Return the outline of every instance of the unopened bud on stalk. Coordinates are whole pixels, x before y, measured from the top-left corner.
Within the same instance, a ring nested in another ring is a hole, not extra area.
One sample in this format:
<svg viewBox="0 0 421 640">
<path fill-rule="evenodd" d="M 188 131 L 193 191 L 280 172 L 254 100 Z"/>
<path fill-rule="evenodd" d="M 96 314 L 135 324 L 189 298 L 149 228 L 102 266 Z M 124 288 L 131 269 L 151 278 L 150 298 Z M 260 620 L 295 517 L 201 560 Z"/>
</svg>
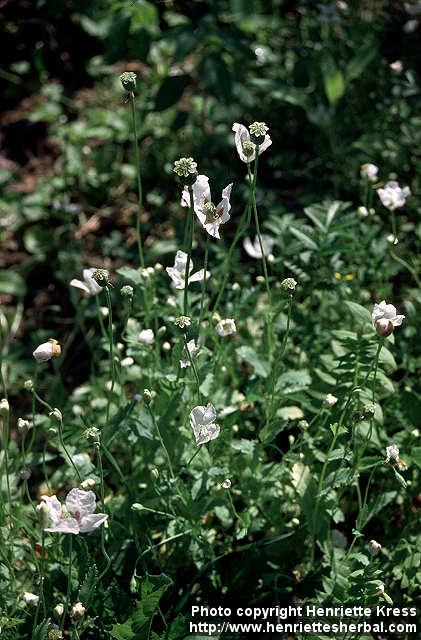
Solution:
<svg viewBox="0 0 421 640">
<path fill-rule="evenodd" d="M 327 394 L 323 402 L 323 405 L 328 408 L 334 407 L 333 406 L 338 402 L 338 398 L 333 395 L 329 393 L 330 394 Z"/>
<path fill-rule="evenodd" d="M 158 479 L 159 475 L 159 471 L 156 467 L 151 470 L 151 475 L 154 480 Z"/>
<path fill-rule="evenodd" d="M 49 360 L 53 357 L 58 357 L 61 353 L 61 347 L 57 340 L 51 338 L 45 343 L 43 343 L 37 347 L 33 353 L 34 358 L 38 362 L 44 362 Z"/>
<path fill-rule="evenodd" d="M 50 521 L 50 515 L 49 508 L 46 502 L 44 501 L 43 501 L 37 505 L 36 508 L 37 513 L 41 527 L 43 528 L 47 527 Z"/>
<path fill-rule="evenodd" d="M 134 92 L 136 89 L 136 80 L 137 78 L 136 73 L 128 71 L 124 71 L 120 76 L 120 80 L 123 87 L 127 92 Z"/>
<path fill-rule="evenodd" d="M 58 603 L 54 608 L 53 610 L 53 614 L 56 619 L 59 620 L 62 616 L 64 612 L 64 606 L 62 603 Z"/>
<path fill-rule="evenodd" d="M 6 398 L 4 398 L 0 400 L 0 415 L 6 417 L 4 416 L 8 416 L 10 409 L 8 401 Z"/>
<path fill-rule="evenodd" d="M 58 435 L 58 431 L 57 429 L 52 427 L 48 429 L 47 434 L 52 437 L 54 437 Z"/>
<path fill-rule="evenodd" d="M 71 617 L 73 621 L 79 621 L 85 614 L 86 609 L 85 608 L 82 604 L 83 603 L 79 602 L 72 606 L 70 613 Z"/>
<path fill-rule="evenodd" d="M 23 435 L 27 434 L 30 428 L 30 424 L 29 421 L 21 418 L 19 418 L 17 422 L 17 427 L 19 434 Z"/>
<path fill-rule="evenodd" d="M 250 138 L 251 142 L 257 145 L 263 144 L 265 137 L 269 130 L 268 126 L 263 122 L 254 122 L 249 126 Z"/>
<path fill-rule="evenodd" d="M 81 488 L 84 490 L 88 490 L 93 488 L 96 484 L 96 483 L 95 479 L 91 478 L 88 478 L 81 482 Z"/>
<path fill-rule="evenodd" d="M 370 551 L 371 555 L 375 556 L 378 555 L 378 554 L 382 548 L 382 545 L 375 540 L 374 539 L 370 541 L 369 546 Z"/>
<path fill-rule="evenodd" d="M 61 411 L 57 408 L 54 408 L 53 411 L 49 412 L 49 416 L 52 417 L 53 417 L 59 421 L 60 422 L 62 422 L 62 415 Z"/>
<path fill-rule="evenodd" d="M 227 478 L 221 484 L 222 488 L 226 489 L 230 489 L 232 485 L 232 484 L 231 480 Z"/>
<path fill-rule="evenodd" d="M 375 326 L 377 334 L 381 337 L 387 337 L 393 333 L 394 327 L 393 323 L 388 319 L 384 318 L 377 320 Z"/>
</svg>

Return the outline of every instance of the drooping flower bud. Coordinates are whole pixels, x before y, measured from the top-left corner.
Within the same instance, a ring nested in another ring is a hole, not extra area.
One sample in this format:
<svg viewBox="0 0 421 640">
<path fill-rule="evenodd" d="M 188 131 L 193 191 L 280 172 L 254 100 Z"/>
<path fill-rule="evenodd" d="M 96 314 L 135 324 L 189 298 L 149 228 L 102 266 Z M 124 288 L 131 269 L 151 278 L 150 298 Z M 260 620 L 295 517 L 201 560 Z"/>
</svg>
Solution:
<svg viewBox="0 0 421 640">
<path fill-rule="evenodd" d="M 17 427 L 19 434 L 23 435 L 27 434 L 30 428 L 30 424 L 28 420 L 20 418 L 19 418 L 17 422 Z"/>
<path fill-rule="evenodd" d="M 24 383 L 24 389 L 28 391 L 33 391 L 34 387 L 34 385 L 32 379 L 27 379 Z"/>
<path fill-rule="evenodd" d="M 0 415 L 5 417 L 6 416 L 9 414 L 10 409 L 8 401 L 6 398 L 4 398 L 0 400 Z"/>
<path fill-rule="evenodd" d="M 30 592 L 24 592 L 22 599 L 24 600 L 25 604 L 35 607 L 38 605 L 39 601 L 39 596 L 36 595 Z"/>
<path fill-rule="evenodd" d="M 53 357 L 58 357 L 61 353 L 61 347 L 57 340 L 51 338 L 45 343 L 43 343 L 37 347 L 33 353 L 34 358 L 38 362 L 44 362 L 49 360 Z"/>
<path fill-rule="evenodd" d="M 382 548 L 382 545 L 375 540 L 373 540 L 375 539 L 371 540 L 369 544 L 369 548 L 371 555 L 375 556 L 378 555 L 378 554 Z"/>
<path fill-rule="evenodd" d="M 56 619 L 59 620 L 62 616 L 64 612 L 64 606 L 62 603 L 58 603 L 54 608 L 53 610 L 53 614 Z"/>
<path fill-rule="evenodd" d="M 76 604 L 72 606 L 70 613 L 71 617 L 73 621 L 79 621 L 85 614 L 86 609 L 85 608 L 82 604 L 81 602 L 77 602 Z"/>
<path fill-rule="evenodd" d="M 226 489 L 230 489 L 232 485 L 232 484 L 231 480 L 227 478 L 221 484 L 222 488 Z"/>
</svg>

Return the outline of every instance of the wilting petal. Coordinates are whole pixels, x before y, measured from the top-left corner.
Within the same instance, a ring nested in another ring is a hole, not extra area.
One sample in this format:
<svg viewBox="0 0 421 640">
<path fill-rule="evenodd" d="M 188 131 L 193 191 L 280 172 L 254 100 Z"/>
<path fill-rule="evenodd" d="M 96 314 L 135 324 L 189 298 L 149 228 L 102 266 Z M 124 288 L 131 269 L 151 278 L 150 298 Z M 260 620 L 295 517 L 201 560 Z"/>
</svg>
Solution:
<svg viewBox="0 0 421 640">
<path fill-rule="evenodd" d="M 74 518 L 62 518 L 58 523 L 51 527 L 44 529 L 48 532 L 53 532 L 69 534 L 78 534 L 80 530 L 78 521 Z"/>
<path fill-rule="evenodd" d="M 79 520 L 85 516 L 94 512 L 96 508 L 96 499 L 95 494 L 91 491 L 86 491 L 74 488 L 69 492 L 66 498 L 66 506 L 70 514 Z"/>
<path fill-rule="evenodd" d="M 84 516 L 81 521 L 80 526 L 80 533 L 88 533 L 93 531 L 102 525 L 108 518 L 108 514 L 97 513 L 99 514 L 92 514 Z"/>
<path fill-rule="evenodd" d="M 51 496 L 43 495 L 45 496 L 41 496 L 41 500 L 47 505 L 48 509 L 48 515 L 52 524 L 54 525 L 61 521 L 62 513 L 62 508 L 61 504 L 55 495 Z"/>
</svg>

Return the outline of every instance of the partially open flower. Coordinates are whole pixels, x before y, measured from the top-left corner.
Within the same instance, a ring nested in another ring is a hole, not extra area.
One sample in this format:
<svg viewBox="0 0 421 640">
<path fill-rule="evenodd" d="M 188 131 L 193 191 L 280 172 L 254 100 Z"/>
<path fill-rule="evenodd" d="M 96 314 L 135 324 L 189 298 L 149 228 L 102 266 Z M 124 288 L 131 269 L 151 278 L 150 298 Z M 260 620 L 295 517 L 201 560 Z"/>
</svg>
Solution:
<svg viewBox="0 0 421 640">
<path fill-rule="evenodd" d="M 172 281 L 174 287 L 179 290 L 183 290 L 185 287 L 185 274 L 187 266 L 188 254 L 182 251 L 177 251 L 175 258 L 174 267 L 167 267 L 166 270 Z M 195 282 L 201 282 L 204 278 L 204 270 L 202 269 L 191 275 L 190 274 L 193 270 L 193 262 L 190 258 L 188 284 Z M 207 279 L 211 277 L 211 273 L 207 271 L 206 276 Z"/>
<path fill-rule="evenodd" d="M 71 279 L 70 286 L 80 289 L 86 293 L 90 296 L 98 294 L 102 289 L 102 288 L 96 281 L 93 277 L 93 274 L 98 270 L 95 268 L 83 269 L 83 281 L 76 279 Z"/>
<path fill-rule="evenodd" d="M 370 551 L 371 555 L 375 556 L 378 555 L 378 554 L 382 548 L 382 545 L 375 540 L 374 539 L 370 541 L 369 546 Z"/>
<path fill-rule="evenodd" d="M 70 615 L 73 621 L 79 621 L 85 614 L 86 609 L 85 608 L 82 604 L 81 602 L 77 602 L 76 604 L 72 606 L 70 613 Z"/>
<path fill-rule="evenodd" d="M 217 206 L 212 203 L 211 194 L 208 177 L 204 175 L 199 175 L 192 187 L 194 210 L 204 229 L 213 237 L 220 239 L 219 230 L 220 225 L 226 223 L 230 218 L 229 212 L 231 208 L 230 201 L 230 196 L 232 188 L 232 183 L 225 187 L 222 192 L 221 200 Z M 181 205 L 185 207 L 190 207 L 190 195 L 187 188 L 182 192 Z"/>
<path fill-rule="evenodd" d="M 398 463 L 400 459 L 399 457 L 400 453 L 399 447 L 395 444 L 393 444 L 386 447 L 386 457 L 385 464 L 389 464 L 392 461 L 396 463 Z"/>
<path fill-rule="evenodd" d="M 27 434 L 30 428 L 30 424 L 28 420 L 20 418 L 19 418 L 17 422 L 17 427 L 19 434 L 23 435 Z"/>
<path fill-rule="evenodd" d="M 372 163 L 366 163 L 362 165 L 360 169 L 360 173 L 361 177 L 366 179 L 372 182 L 375 182 L 377 178 L 378 172 L 379 170 L 377 166 Z"/>
<path fill-rule="evenodd" d="M 256 236 L 253 242 L 251 241 L 250 237 L 246 236 L 243 242 L 243 247 L 247 254 L 251 257 L 257 259 L 262 259 L 262 253 L 260 245 L 259 238 Z M 272 251 L 275 241 L 270 237 L 262 233 L 261 237 L 261 241 L 264 254 L 266 258 Z"/>
<path fill-rule="evenodd" d="M 405 317 L 404 315 L 398 315 L 396 308 L 391 304 L 387 304 L 383 299 L 379 304 L 375 304 L 372 311 L 372 324 L 378 335 L 382 337 L 387 337 L 393 332 L 395 327 L 401 325 Z"/>
<path fill-rule="evenodd" d="M 36 595 L 30 592 L 24 592 L 22 599 L 24 600 L 25 604 L 35 607 L 38 605 L 39 601 L 39 596 Z"/>
<path fill-rule="evenodd" d="M 72 489 L 68 494 L 63 505 L 59 502 L 56 496 L 42 496 L 42 502 L 37 506 L 37 510 L 44 520 L 48 520 L 47 526 L 43 526 L 44 530 L 48 532 L 56 532 L 70 534 L 88 533 L 93 531 L 103 524 L 108 518 L 107 514 L 99 513 L 95 514 L 96 506 L 96 501 L 95 494 L 91 491 L 85 491 L 78 489 Z"/>
<path fill-rule="evenodd" d="M 58 357 L 61 353 L 61 348 L 57 340 L 51 338 L 45 343 L 43 343 L 37 347 L 33 353 L 33 355 L 37 362 L 44 362 L 49 360 L 53 357 Z"/>
<path fill-rule="evenodd" d="M 333 406 L 338 402 L 338 398 L 333 395 L 329 393 L 330 394 L 327 394 L 323 402 L 323 405 L 328 408 L 334 407 Z"/>
<path fill-rule="evenodd" d="M 190 423 L 195 437 L 196 443 L 198 446 L 206 443 L 218 437 L 220 430 L 219 425 L 214 422 L 216 416 L 216 412 L 215 408 L 211 403 L 206 406 L 196 406 L 190 413 Z"/>
<path fill-rule="evenodd" d="M 219 336 L 224 337 L 231 335 L 236 333 L 236 329 L 235 320 L 230 318 L 226 318 L 218 322 L 215 329 Z"/>
<path fill-rule="evenodd" d="M 240 159 L 244 162 L 249 163 L 255 160 L 256 153 L 256 144 L 252 141 L 248 129 L 243 125 L 238 123 L 234 123 L 232 129 L 235 134 L 235 143 Z M 266 133 L 260 145 L 259 143 L 259 155 L 269 147 L 272 143 L 270 136 Z M 259 125 L 258 133 L 261 134 L 263 130 L 261 126 L 267 127 L 264 123 L 254 123 L 255 125 Z"/>
<path fill-rule="evenodd" d="M 388 181 L 383 188 L 376 189 L 382 204 L 391 211 L 392 211 L 405 205 L 406 200 L 411 194 L 410 188 L 407 186 L 401 188 L 397 181 Z"/>
</svg>

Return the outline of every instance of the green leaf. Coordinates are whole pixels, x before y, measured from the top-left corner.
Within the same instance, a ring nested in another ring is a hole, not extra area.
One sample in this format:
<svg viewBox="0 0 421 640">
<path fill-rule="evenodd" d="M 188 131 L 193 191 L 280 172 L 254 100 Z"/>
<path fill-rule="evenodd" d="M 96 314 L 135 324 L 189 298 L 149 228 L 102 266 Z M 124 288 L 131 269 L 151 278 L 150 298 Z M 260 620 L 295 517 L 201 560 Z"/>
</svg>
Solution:
<svg viewBox="0 0 421 640">
<path fill-rule="evenodd" d="M 131 621 L 129 618 L 125 623 L 121 624 L 114 624 L 112 628 L 109 632 L 111 636 L 117 640 L 131 640 L 135 637 L 131 625 Z"/>
<path fill-rule="evenodd" d="M 350 301 L 344 301 L 346 306 L 351 314 L 351 315 L 358 325 L 366 325 L 371 323 L 371 315 L 369 310 L 361 305 L 357 303 Z"/>
<path fill-rule="evenodd" d="M 89 567 L 80 587 L 78 596 L 78 600 L 82 602 L 85 606 L 89 606 L 91 602 L 94 595 L 98 577 L 98 572 L 97 568 L 94 563 L 91 567 Z"/>
<path fill-rule="evenodd" d="M 353 80 L 360 76 L 366 67 L 373 59 L 376 56 L 377 52 L 374 42 L 369 42 L 361 47 L 356 54 L 348 63 L 346 68 L 345 75 L 347 80 Z"/>
<path fill-rule="evenodd" d="M 132 618 L 132 627 L 137 637 L 147 640 L 150 633 L 151 624 L 160 600 L 162 596 L 172 583 L 172 580 L 163 573 L 157 576 L 149 575 L 142 581 L 141 590 L 142 599 L 138 604 Z"/>
<path fill-rule="evenodd" d="M 236 348 L 236 353 L 241 360 L 245 361 L 252 366 L 256 374 L 261 377 L 266 378 L 269 374 L 269 366 L 267 362 L 260 358 L 256 352 L 253 348 L 246 345 Z"/>
<path fill-rule="evenodd" d="M 155 111 L 163 111 L 173 106 L 178 102 L 187 86 L 190 82 L 190 77 L 186 75 L 180 75 L 178 76 L 170 76 L 166 78 L 159 89 L 155 98 L 155 103 L 154 107 Z"/>
<path fill-rule="evenodd" d="M 5 270 L 0 270 L 0 293 L 4 293 L 21 297 L 25 296 L 26 290 L 26 285 L 24 279 L 16 272 L 9 271 Z"/>
<path fill-rule="evenodd" d="M 282 390 L 283 394 L 295 393 L 304 389 L 308 388 L 311 384 L 311 378 L 307 370 L 294 370 L 283 373 L 278 379 L 276 384 L 276 388 Z"/>
<path fill-rule="evenodd" d="M 335 105 L 338 100 L 344 95 L 345 89 L 345 84 L 343 75 L 340 70 L 335 69 L 335 71 L 328 73 L 324 76 L 324 83 L 326 95 L 331 105 Z"/>
<path fill-rule="evenodd" d="M 128 281 L 131 285 L 136 286 L 140 285 L 141 281 L 140 275 L 138 270 L 128 267 L 122 267 L 116 270 L 117 274 L 121 276 L 123 279 Z"/>
<path fill-rule="evenodd" d="M 304 246 L 315 251 L 319 250 L 318 249 L 318 246 L 314 240 L 300 230 L 294 227 L 290 227 L 291 232 L 296 238 L 302 242 Z"/>
</svg>

